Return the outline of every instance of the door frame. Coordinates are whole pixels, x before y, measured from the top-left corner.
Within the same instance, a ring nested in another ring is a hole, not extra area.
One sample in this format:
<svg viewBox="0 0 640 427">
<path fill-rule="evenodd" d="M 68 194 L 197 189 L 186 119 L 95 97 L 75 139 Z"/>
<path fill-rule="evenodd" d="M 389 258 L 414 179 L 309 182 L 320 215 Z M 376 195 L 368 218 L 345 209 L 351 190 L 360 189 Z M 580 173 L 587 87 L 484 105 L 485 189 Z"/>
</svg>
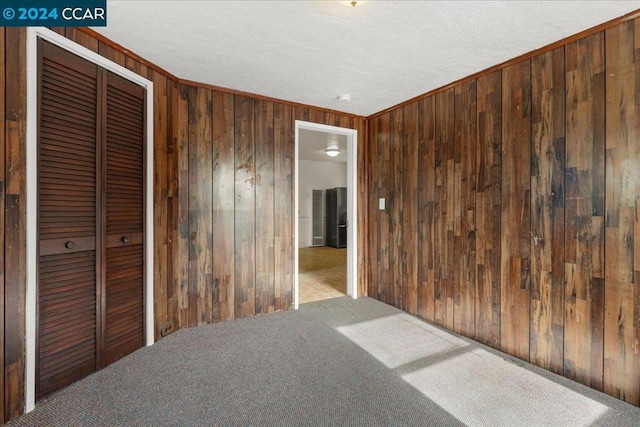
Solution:
<svg viewBox="0 0 640 427">
<path fill-rule="evenodd" d="M 357 241 L 358 229 L 357 212 L 358 208 L 357 203 L 357 143 L 358 139 L 357 130 L 303 121 L 295 120 L 295 144 L 294 215 L 294 241 L 295 245 L 294 258 L 294 307 L 297 311 L 299 307 L 299 226 L 299 151 L 300 139 L 299 130 L 304 129 L 347 136 L 347 295 L 354 299 L 358 298 L 358 273 L 357 266 L 358 252 Z"/>
<path fill-rule="evenodd" d="M 154 344 L 154 278 L 153 227 L 154 223 L 153 204 L 153 153 L 154 129 L 153 82 L 44 27 L 28 27 L 27 32 L 27 118 L 26 141 L 26 241 L 27 250 L 25 332 L 25 412 L 31 412 L 35 406 L 36 337 L 37 253 L 37 195 L 38 93 L 38 37 L 49 42 L 145 88 L 146 109 L 145 126 L 146 137 L 145 192 L 145 232 L 144 253 L 145 257 L 144 310 L 145 346 Z"/>
</svg>

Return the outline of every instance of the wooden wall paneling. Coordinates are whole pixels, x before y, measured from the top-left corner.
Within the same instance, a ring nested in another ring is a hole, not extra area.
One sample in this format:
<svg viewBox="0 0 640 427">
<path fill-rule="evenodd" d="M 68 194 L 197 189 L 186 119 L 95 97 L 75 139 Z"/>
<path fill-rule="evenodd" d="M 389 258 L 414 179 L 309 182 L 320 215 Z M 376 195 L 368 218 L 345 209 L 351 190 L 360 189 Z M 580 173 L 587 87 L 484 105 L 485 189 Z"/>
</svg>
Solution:
<svg viewBox="0 0 640 427">
<path fill-rule="evenodd" d="M 213 223 L 212 212 L 212 175 L 213 167 L 212 144 L 212 121 L 214 113 L 212 102 L 212 94 L 211 90 L 191 88 L 189 99 L 189 166 L 190 184 L 189 188 L 190 208 L 189 295 L 190 325 L 194 326 L 211 322 L 213 301 L 212 288 L 213 239 L 212 232 Z"/>
<path fill-rule="evenodd" d="M 158 73 L 150 70 L 145 64 L 143 64 L 136 59 L 130 56 L 126 56 L 125 61 L 125 67 L 130 70 L 142 76 L 152 76 L 152 73 Z M 172 80 L 168 80 L 173 84 L 176 84 Z M 83 32 L 79 34 L 84 34 Z"/>
<path fill-rule="evenodd" d="M 434 224 L 435 248 L 436 248 L 434 262 L 436 268 L 434 285 L 434 323 L 453 331 L 453 291 L 454 213 L 454 146 L 455 142 L 454 133 L 454 90 L 450 89 L 435 95 L 435 136 L 436 140 L 435 159 L 435 196 L 436 200 Z"/>
<path fill-rule="evenodd" d="M 213 256 L 213 271 L 214 303 L 218 305 L 214 310 L 213 317 L 214 321 L 233 319 L 235 314 L 235 254 L 234 218 L 235 192 L 235 167 L 234 122 L 235 118 L 234 107 L 234 95 L 220 92 L 213 91 L 213 185 L 212 194 L 213 208 L 213 242 L 215 249 Z"/>
<path fill-rule="evenodd" d="M 174 289 L 177 299 L 178 327 L 185 327 L 189 326 L 189 218 L 189 111 L 189 87 L 178 84 L 176 98 L 173 103 L 174 115 L 177 119 L 177 125 L 174 118 L 174 137 L 178 138 L 174 145 L 174 151 L 177 151 L 177 192 L 174 196 L 177 201 L 178 210 L 177 216 L 174 220 L 173 245 L 173 259 Z"/>
<path fill-rule="evenodd" d="M 168 187 L 167 176 L 167 118 L 168 114 L 167 107 L 167 80 L 163 75 L 150 70 L 149 77 L 154 83 L 154 181 L 153 185 L 154 211 L 154 270 L 155 334 L 156 341 L 160 336 L 160 328 L 168 321 L 167 310 L 167 299 L 168 267 L 167 250 L 168 245 L 167 232 L 167 191 Z"/>
<path fill-rule="evenodd" d="M 403 201 L 403 174 L 397 172 L 402 170 L 403 164 L 403 149 L 402 151 L 404 119 L 402 110 L 392 111 L 389 132 L 390 136 L 388 173 L 387 178 L 390 185 L 387 202 L 387 208 L 389 212 L 389 228 L 388 233 L 390 245 L 389 276 L 390 304 L 396 307 L 403 307 L 403 294 L 406 280 L 403 274 L 403 251 L 402 247 L 403 229 L 403 219 L 402 215 Z"/>
<path fill-rule="evenodd" d="M 436 205 L 435 194 L 435 117 L 434 96 L 419 101 L 418 106 L 419 121 L 418 126 L 418 190 L 417 198 L 418 202 L 418 225 L 417 229 L 418 237 L 418 278 L 417 301 L 417 316 L 434 323 L 435 305 L 435 265 L 434 260 L 436 247 L 434 238 L 435 210 Z"/>
<path fill-rule="evenodd" d="M 294 136 L 293 131 L 295 122 L 293 109 L 290 105 L 274 103 L 273 111 L 274 119 L 274 161 L 275 235 L 274 249 L 275 269 L 274 294 L 275 299 L 274 304 L 275 310 L 285 310 L 290 308 L 293 303 L 294 261 L 294 252 L 297 248 L 294 238 L 294 206 L 293 202 L 295 161 L 294 156 Z M 296 111 L 297 115 L 301 111 Z"/>
<path fill-rule="evenodd" d="M 168 79 L 167 84 L 167 171 L 168 178 L 167 189 L 167 221 L 166 225 L 167 235 L 167 312 L 168 321 L 175 325 L 179 325 L 179 310 L 178 306 L 179 282 L 182 273 L 180 264 L 176 264 L 175 260 L 179 258 L 181 247 L 179 243 L 180 231 L 178 225 L 180 216 L 179 195 L 179 188 L 180 142 L 179 138 L 181 113 L 179 109 L 180 105 L 179 86 L 177 82 Z"/>
<path fill-rule="evenodd" d="M 367 128 L 366 121 L 361 119 L 353 119 L 353 127 L 358 131 L 357 148 L 357 166 L 358 170 L 357 177 L 357 208 L 358 212 L 357 219 L 357 234 L 358 256 L 357 264 L 358 278 L 358 296 L 368 296 L 368 237 L 368 203 L 369 199 L 368 178 L 367 170 L 369 162 L 367 138 Z"/>
<path fill-rule="evenodd" d="M 253 99 L 241 96 L 235 96 L 235 243 L 235 317 L 247 317 L 255 315 L 255 256 L 256 252 L 255 231 L 256 224 L 255 185 L 256 181 L 254 128 L 255 128 Z"/>
<path fill-rule="evenodd" d="M 477 79 L 477 118 L 476 189 L 476 339 L 481 342 L 495 348 L 500 348 L 501 312 L 501 266 L 500 255 L 501 231 L 500 222 L 501 200 L 502 162 L 502 71 L 497 71 Z"/>
<path fill-rule="evenodd" d="M 369 121 L 367 142 L 368 146 L 368 166 L 366 170 L 367 176 L 367 184 L 369 197 L 366 209 L 368 220 L 366 233 L 369 248 L 367 277 L 368 285 L 368 296 L 378 299 L 378 287 L 379 283 L 378 278 L 380 260 L 379 255 L 380 249 L 378 239 L 380 211 L 378 205 L 380 195 L 379 182 L 379 175 L 378 171 L 379 159 L 378 143 L 380 122 L 380 117 L 376 117 Z"/>
<path fill-rule="evenodd" d="M 564 316 L 564 231 L 565 110 L 564 47 L 534 57 L 531 61 L 532 85 L 532 164 L 531 187 L 531 279 L 530 362 L 556 373 L 562 373 L 563 366 Z"/>
<path fill-rule="evenodd" d="M 390 272 L 390 266 L 391 246 L 395 244 L 391 234 L 391 201 L 390 194 L 393 190 L 390 184 L 390 173 L 395 173 L 391 166 L 391 147 L 390 122 L 393 120 L 391 112 L 380 117 L 377 142 L 378 157 L 377 158 L 377 170 L 379 198 L 385 198 L 385 210 L 378 210 L 378 230 L 376 231 L 378 247 L 377 298 L 384 303 L 391 304 L 392 286 L 392 278 Z"/>
<path fill-rule="evenodd" d="M 324 124 L 340 127 L 341 125 L 341 116 L 340 114 L 332 113 L 326 113 L 325 116 L 325 120 Z"/>
<path fill-rule="evenodd" d="M 260 313 L 274 312 L 275 307 L 274 289 L 275 281 L 275 255 L 274 251 L 275 231 L 275 198 L 274 163 L 274 128 L 273 103 L 269 101 L 256 100 L 254 105 L 255 121 L 255 171 L 256 183 L 255 187 L 256 207 L 256 253 L 255 312 Z"/>
<path fill-rule="evenodd" d="M 24 393 L 24 361 L 26 266 L 26 205 L 25 201 L 26 179 L 25 173 L 26 163 L 25 139 L 26 135 L 26 62 L 26 27 L 5 28 L 5 72 L 7 77 L 11 75 L 11 84 L 5 85 L 5 163 L 7 167 L 4 174 L 5 206 L 5 239 L 4 338 L 4 419 L 9 420 L 17 417 L 23 413 Z"/>
<path fill-rule="evenodd" d="M 640 101 L 636 96 L 640 79 L 640 21 L 636 20 L 621 24 L 605 32 L 606 53 L 606 214 L 605 243 L 606 249 L 604 355 L 604 391 L 636 406 L 640 405 L 640 287 L 640 222 L 638 218 L 640 202 L 640 176 L 637 171 L 640 164 L 640 118 Z"/>
<path fill-rule="evenodd" d="M 309 109 L 304 107 L 298 106 L 297 106 L 293 108 L 293 113 L 294 123 L 295 125 L 295 120 L 308 121 L 309 121 Z"/>
<path fill-rule="evenodd" d="M 402 240 L 401 245 L 402 251 L 401 274 L 404 284 L 402 296 L 402 309 L 412 314 L 417 314 L 418 297 L 417 293 L 418 283 L 418 232 L 418 197 L 419 137 L 419 106 L 417 102 L 403 107 L 403 128 L 401 146 L 401 150 L 402 160 L 402 167 L 398 169 L 402 172 L 398 174 L 402 179 L 402 199 L 401 212 Z"/>
<path fill-rule="evenodd" d="M 0 28 L 0 119 L 3 124 L 0 128 L 0 291 L 0 327 L 0 333 L 5 337 L 5 198 L 5 128 L 6 124 L 5 117 L 5 91 L 6 87 L 5 64 L 5 28 Z M 2 387 L 0 387 L 0 425 L 2 425 L 4 420 L 5 389 L 4 385 L 5 377 L 4 373 L 5 369 L 5 357 L 4 338 L 0 342 L 0 378 L 2 381 Z"/>
<path fill-rule="evenodd" d="M 477 138 L 477 106 L 476 99 L 477 93 L 476 80 L 455 87 L 455 112 L 454 116 L 455 124 L 455 188 L 456 198 L 454 240 L 454 331 L 470 338 L 475 338 L 476 260 L 476 208 L 475 204 L 476 182 L 475 162 Z"/>
<path fill-rule="evenodd" d="M 603 33 L 599 33 L 568 45 L 565 49 L 567 97 L 566 160 L 565 188 L 566 192 L 565 222 L 565 310 L 564 373 L 567 377 L 602 391 L 603 379 L 604 276 L 604 152 L 605 136 L 604 132 L 605 82 Z"/>
<path fill-rule="evenodd" d="M 82 46 L 95 52 L 98 52 L 99 44 L 98 40 L 91 36 L 86 33 L 79 30 L 75 27 L 66 27 L 65 36 L 66 37 Z"/>
<path fill-rule="evenodd" d="M 308 121 L 311 122 L 315 123 L 326 124 L 326 114 L 324 111 L 315 109 L 313 108 L 309 108 L 308 111 Z"/>
<path fill-rule="evenodd" d="M 121 51 L 112 47 L 112 46 L 101 41 L 98 41 L 98 53 L 102 56 L 122 66 L 126 66 L 126 55 Z"/>
<path fill-rule="evenodd" d="M 529 358 L 530 259 L 531 219 L 530 207 L 531 131 L 531 77 L 530 60 L 504 68 L 502 75 L 502 197 L 501 224 L 501 308 L 501 349 L 506 352 L 524 360 Z"/>
</svg>

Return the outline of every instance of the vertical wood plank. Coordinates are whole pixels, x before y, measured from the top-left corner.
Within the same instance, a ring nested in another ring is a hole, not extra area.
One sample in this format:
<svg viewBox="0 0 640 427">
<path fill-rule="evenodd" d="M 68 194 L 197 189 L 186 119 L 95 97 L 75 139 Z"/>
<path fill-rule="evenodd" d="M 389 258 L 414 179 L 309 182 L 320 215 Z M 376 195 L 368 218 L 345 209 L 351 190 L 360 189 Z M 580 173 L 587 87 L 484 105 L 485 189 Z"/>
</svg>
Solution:
<svg viewBox="0 0 640 427">
<path fill-rule="evenodd" d="M 315 123 L 326 124 L 326 115 L 324 111 L 318 110 L 311 108 L 309 108 L 308 113 L 308 121 Z"/>
<path fill-rule="evenodd" d="M 640 202 L 640 145 L 637 140 L 640 136 L 640 101 L 637 96 L 640 82 L 640 20 L 636 19 L 607 30 L 605 34 L 606 54 L 606 215 L 605 243 L 606 247 L 604 357 L 604 391 L 633 405 L 640 406 L 640 296 L 638 279 L 640 270 L 640 223 L 637 215 Z"/>
<path fill-rule="evenodd" d="M 566 191 L 565 222 L 565 339 L 564 372 L 567 377 L 602 391 L 603 379 L 604 276 L 603 260 L 604 246 L 604 138 L 604 109 L 605 105 L 604 88 L 605 83 L 603 34 L 599 33 L 567 45 L 565 49 L 567 97 L 566 160 L 565 187 Z"/>
<path fill-rule="evenodd" d="M 501 256 L 501 314 L 501 350 L 527 361 L 529 357 L 530 260 L 531 217 L 530 206 L 531 124 L 531 78 L 530 61 L 528 60 L 503 68 L 502 77 L 502 167 Z"/>
<path fill-rule="evenodd" d="M 564 318 L 564 233 L 565 108 L 564 48 L 558 48 L 532 58 L 532 156 L 531 199 L 532 212 L 531 225 L 531 308 L 530 362 L 556 373 L 562 373 L 563 365 Z"/>
<path fill-rule="evenodd" d="M 174 239 L 173 263 L 174 283 L 174 289 L 176 293 L 179 324 L 180 328 L 189 326 L 188 316 L 189 300 L 189 179 L 189 87 L 179 84 L 177 98 L 172 106 L 178 110 L 173 112 L 177 120 L 177 141 L 174 149 L 177 149 L 178 164 L 177 183 L 177 193 L 175 197 L 178 208 L 178 212 L 175 226 Z"/>
<path fill-rule="evenodd" d="M 424 319 L 434 323 L 435 305 L 435 252 L 436 248 L 434 234 L 436 200 L 435 191 L 436 172 L 435 167 L 435 118 L 434 95 L 419 101 L 419 141 L 418 156 L 419 160 L 418 183 L 418 264 L 417 315 Z"/>
<path fill-rule="evenodd" d="M 235 180 L 235 156 L 234 141 L 235 133 L 234 129 L 235 105 L 234 95 L 220 92 L 213 91 L 213 174 L 212 178 L 213 184 L 212 198 L 213 202 L 213 243 L 215 247 L 213 255 L 213 275 L 214 299 L 219 306 L 214 312 L 214 321 L 232 320 L 235 316 L 235 238 L 234 234 Z"/>
<path fill-rule="evenodd" d="M 95 52 L 98 52 L 98 40 L 77 28 L 73 27 L 67 27 L 66 32 L 66 37 L 81 45 L 82 46 Z"/>
<path fill-rule="evenodd" d="M 255 232 L 256 222 L 255 187 L 256 176 L 255 168 L 254 113 L 253 99 L 236 95 L 235 100 L 235 257 L 235 317 L 248 317 L 255 315 L 255 257 L 256 251 Z"/>
<path fill-rule="evenodd" d="M 354 119 L 353 127 L 357 130 L 358 134 L 357 145 L 357 165 L 358 169 L 357 176 L 357 208 L 358 214 L 357 218 L 358 224 L 357 242 L 358 248 L 358 258 L 357 263 L 358 267 L 358 296 L 368 296 L 368 273 L 369 268 L 368 259 L 368 221 L 369 215 L 367 214 L 369 197 L 368 178 L 367 170 L 369 162 L 366 121 L 362 119 Z"/>
<path fill-rule="evenodd" d="M 167 98 L 166 103 L 167 117 L 167 221 L 165 225 L 167 236 L 167 308 L 167 314 L 168 322 L 178 323 L 177 289 L 176 272 L 174 261 L 178 255 L 179 248 L 176 244 L 179 236 L 177 226 L 179 216 L 178 193 L 179 156 L 178 142 L 179 120 L 179 107 L 178 85 L 175 81 L 167 79 Z"/>
<path fill-rule="evenodd" d="M 476 297 L 476 340 L 495 348 L 500 348 L 501 313 L 501 237 L 500 215 L 501 209 L 502 154 L 502 74 L 500 70 L 478 78 L 477 85 L 477 120 L 476 185 L 476 282 L 477 286 Z"/>
<path fill-rule="evenodd" d="M 0 333 L 5 337 L 5 239 L 5 176 L 5 128 L 6 124 L 5 119 L 5 101 L 6 87 L 5 64 L 5 28 L 0 28 L 0 122 L 4 123 L 0 129 L 0 291 Z M 4 338 L 0 342 L 0 378 L 2 381 L 2 387 L 0 387 L 0 425 L 2 425 L 4 420 L 5 392 L 5 348 Z"/>
<path fill-rule="evenodd" d="M 403 107 L 403 118 L 404 122 L 402 146 L 402 160 L 401 177 L 403 182 L 402 191 L 401 223 L 402 237 L 401 247 L 402 251 L 402 278 L 404 285 L 402 300 L 402 309 L 412 314 L 417 314 L 418 293 L 418 235 L 416 231 L 418 227 L 418 178 L 419 158 L 418 154 L 419 146 L 419 106 L 416 102 Z"/>
<path fill-rule="evenodd" d="M 167 205 L 167 191 L 168 187 L 167 176 L 167 81 L 166 77 L 155 72 L 151 72 L 149 76 L 154 83 L 154 165 L 153 178 L 154 222 L 154 280 L 155 334 L 156 340 L 160 338 L 160 328 L 168 321 L 167 310 L 168 261 L 167 256 L 168 243 L 167 234 L 167 220 L 168 216 Z"/>
<path fill-rule="evenodd" d="M 278 103 L 274 103 L 274 157 L 275 209 L 275 236 L 274 254 L 276 270 L 274 287 L 275 305 L 275 310 L 286 310 L 293 304 L 293 291 L 294 253 L 297 249 L 294 239 L 294 207 L 293 203 L 294 191 L 294 138 L 293 131 L 294 123 L 293 110 L 291 106 Z"/>
<path fill-rule="evenodd" d="M 455 180 L 455 205 L 454 252 L 454 331 L 470 338 L 475 338 L 476 258 L 476 232 L 475 201 L 476 186 L 475 163 L 477 136 L 477 107 L 476 98 L 477 94 L 476 80 L 456 86 L 455 91 Z"/>
<path fill-rule="evenodd" d="M 255 146 L 256 180 L 256 212 L 260 212 L 256 217 L 256 297 L 255 306 L 256 314 L 273 312 L 275 308 L 274 286 L 275 282 L 275 255 L 274 251 L 275 233 L 275 198 L 274 163 L 274 128 L 273 103 L 256 99 L 254 108 L 256 132 Z"/>
<path fill-rule="evenodd" d="M 454 89 L 449 89 L 435 95 L 435 107 L 436 111 L 435 134 L 436 141 L 435 160 L 436 177 L 435 182 L 435 196 L 436 200 L 434 233 L 436 249 L 434 263 L 436 269 L 434 287 L 434 323 L 453 331 L 453 269 L 454 262 L 453 258 L 454 246 L 453 242 L 454 230 L 454 146 L 455 142 L 454 133 Z"/>
<path fill-rule="evenodd" d="M 378 201 L 381 196 L 379 185 L 379 171 L 378 169 L 380 154 L 378 150 L 378 143 L 380 123 L 380 117 L 375 117 L 369 121 L 369 133 L 368 140 L 369 150 L 368 169 L 367 167 L 369 201 L 367 206 L 368 218 L 368 226 L 367 230 L 369 250 L 368 255 L 368 263 L 369 267 L 367 276 L 368 284 L 368 296 L 378 298 L 378 294 L 380 263 L 380 247 L 378 239 L 380 211 L 379 212 Z"/>
<path fill-rule="evenodd" d="M 25 327 L 24 316 L 25 310 L 26 268 L 26 205 L 25 201 L 26 179 L 25 173 L 26 161 L 25 141 L 26 133 L 26 50 L 26 28 L 5 28 L 5 76 L 11 76 L 11 84 L 5 85 L 5 162 L 8 166 L 5 170 L 5 255 L 4 259 L 5 269 L 4 308 L 4 361 L 5 365 L 4 388 L 4 419 L 9 420 L 17 417 L 23 413 L 24 391 L 24 347 Z"/>
<path fill-rule="evenodd" d="M 391 234 L 391 222 L 390 213 L 391 209 L 390 194 L 393 190 L 389 183 L 389 173 L 391 158 L 390 124 L 393 119 L 391 113 L 387 113 L 379 117 L 379 125 L 377 141 L 378 160 L 377 169 L 377 176 L 378 198 L 385 198 L 385 210 L 378 210 L 378 229 L 374 232 L 377 234 L 378 252 L 377 293 L 377 299 L 388 304 L 392 304 L 392 278 L 390 272 L 390 265 L 391 247 L 394 243 Z"/>
<path fill-rule="evenodd" d="M 388 236 L 390 245 L 389 258 L 388 280 L 390 295 L 390 304 L 399 308 L 404 307 L 403 296 L 403 291 L 405 284 L 405 278 L 403 274 L 402 222 L 403 194 L 403 175 L 397 172 L 402 170 L 403 162 L 402 156 L 403 130 L 404 124 L 403 109 L 391 112 L 390 129 L 389 127 L 390 142 L 388 146 L 390 162 L 386 165 L 389 170 L 387 176 L 390 190 L 387 196 L 387 208 L 389 212 L 389 225 Z"/>
<path fill-rule="evenodd" d="M 213 167 L 212 144 L 212 91 L 199 88 L 191 88 L 189 98 L 189 196 L 190 200 L 189 211 L 190 244 L 189 251 L 189 314 L 191 326 L 210 322 L 213 302 L 212 287 L 212 228 L 213 224 L 212 213 L 212 171 Z"/>
<path fill-rule="evenodd" d="M 122 66 L 126 66 L 126 55 L 121 51 L 116 49 L 109 45 L 102 42 L 98 42 L 98 53 L 102 56 Z M 153 71 L 149 71 L 150 73 Z"/>
</svg>

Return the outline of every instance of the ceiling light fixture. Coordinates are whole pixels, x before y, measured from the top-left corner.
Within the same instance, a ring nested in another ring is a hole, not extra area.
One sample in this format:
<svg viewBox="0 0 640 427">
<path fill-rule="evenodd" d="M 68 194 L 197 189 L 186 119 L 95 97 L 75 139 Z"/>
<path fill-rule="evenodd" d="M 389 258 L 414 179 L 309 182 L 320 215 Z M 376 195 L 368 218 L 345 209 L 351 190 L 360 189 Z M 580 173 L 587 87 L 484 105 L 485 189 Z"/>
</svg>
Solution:
<svg viewBox="0 0 640 427">
<path fill-rule="evenodd" d="M 339 155 L 340 151 L 338 147 L 338 139 L 337 135 L 331 134 L 329 135 L 328 136 L 327 147 L 324 151 L 327 155 L 331 157 L 335 157 Z"/>
<path fill-rule="evenodd" d="M 334 147 L 330 147 L 330 148 L 325 149 L 325 153 L 329 156 L 331 157 L 335 157 L 339 155 L 340 154 L 340 150 L 338 148 Z"/>
</svg>

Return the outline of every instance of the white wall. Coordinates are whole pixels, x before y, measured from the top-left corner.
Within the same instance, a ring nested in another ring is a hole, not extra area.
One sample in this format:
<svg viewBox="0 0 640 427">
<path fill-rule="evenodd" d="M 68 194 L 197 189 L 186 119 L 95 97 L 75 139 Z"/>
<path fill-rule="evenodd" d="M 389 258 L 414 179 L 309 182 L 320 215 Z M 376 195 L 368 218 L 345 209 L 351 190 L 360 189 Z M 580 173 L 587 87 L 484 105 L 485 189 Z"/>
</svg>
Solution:
<svg viewBox="0 0 640 427">
<path fill-rule="evenodd" d="M 299 238 L 298 247 L 308 247 L 311 242 L 312 231 L 311 226 L 312 198 L 312 190 L 317 189 L 324 190 L 337 187 L 347 187 L 347 162 L 341 163 L 328 161 L 324 162 L 300 160 L 299 167 Z M 323 218 L 327 216 L 324 205 L 324 193 L 323 195 Z M 324 218 L 323 220 L 323 237 L 324 235 Z"/>
</svg>

